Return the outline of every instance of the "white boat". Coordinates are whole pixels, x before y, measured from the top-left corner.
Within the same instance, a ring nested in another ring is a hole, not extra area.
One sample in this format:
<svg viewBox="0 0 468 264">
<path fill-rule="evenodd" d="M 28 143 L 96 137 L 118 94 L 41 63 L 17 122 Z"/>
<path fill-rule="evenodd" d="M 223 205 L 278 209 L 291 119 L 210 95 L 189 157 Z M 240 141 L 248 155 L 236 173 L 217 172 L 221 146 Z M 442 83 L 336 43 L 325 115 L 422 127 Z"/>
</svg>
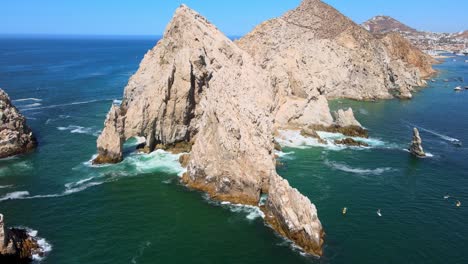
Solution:
<svg viewBox="0 0 468 264">
<path fill-rule="evenodd" d="M 460 91 L 463 89 L 459 86 L 458 86 L 453 89 L 456 91 Z"/>
<path fill-rule="evenodd" d="M 382 210 L 378 209 L 377 214 L 380 218 L 382 216 L 381 211 Z"/>
</svg>

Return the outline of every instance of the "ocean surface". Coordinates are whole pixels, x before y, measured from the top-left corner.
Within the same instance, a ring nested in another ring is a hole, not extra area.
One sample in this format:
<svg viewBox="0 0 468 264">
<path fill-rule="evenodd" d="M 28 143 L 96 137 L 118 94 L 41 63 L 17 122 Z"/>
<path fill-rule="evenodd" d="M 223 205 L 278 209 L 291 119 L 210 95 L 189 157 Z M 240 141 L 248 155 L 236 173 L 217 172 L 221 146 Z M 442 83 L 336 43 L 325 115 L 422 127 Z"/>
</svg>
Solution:
<svg viewBox="0 0 468 264">
<path fill-rule="evenodd" d="M 156 39 L 80 38 L 1 37 L 0 42 L 0 84 L 27 118 L 39 141 L 39 148 L 33 153 L 0 161 L 0 212 L 6 215 L 7 226 L 22 226 L 36 230 L 49 251 L 41 263 L 319 263 L 466 263 L 468 241 L 468 91 L 454 92 L 454 86 L 468 86 L 468 57 L 452 57 L 436 67 L 440 72 L 433 82 L 416 94 L 411 101 L 392 100 L 373 102 L 337 100 L 330 103 L 333 109 L 352 106 L 358 119 L 370 131 L 369 148 L 342 148 L 332 145 L 318 145 L 291 132 L 285 132 L 289 139 L 280 157 L 283 164 L 277 171 L 316 204 L 326 234 L 325 255 L 320 259 L 304 255 L 264 224 L 258 209 L 211 202 L 201 193 L 187 189 L 178 182 L 178 175 L 182 170 L 175 155 L 160 152 L 144 155 L 131 152 L 136 142 L 128 142 L 123 164 L 93 168 L 88 161 L 96 154 L 95 143 L 109 108 L 114 100 L 120 100 L 129 77 L 136 71 L 143 56 L 156 43 Z M 413 158 L 406 150 L 411 139 L 413 126 L 419 126 L 425 149 L 432 156 L 424 159 Z M 346 216 L 341 213 L 343 206 L 349 208 Z M 461 201 L 462 207 L 454 206 L 457 200 Z M 331 139 L 337 135 L 323 135 Z M 454 144 L 458 139 L 462 146 Z M 376 212 L 381 209 L 381 218 Z"/>
</svg>

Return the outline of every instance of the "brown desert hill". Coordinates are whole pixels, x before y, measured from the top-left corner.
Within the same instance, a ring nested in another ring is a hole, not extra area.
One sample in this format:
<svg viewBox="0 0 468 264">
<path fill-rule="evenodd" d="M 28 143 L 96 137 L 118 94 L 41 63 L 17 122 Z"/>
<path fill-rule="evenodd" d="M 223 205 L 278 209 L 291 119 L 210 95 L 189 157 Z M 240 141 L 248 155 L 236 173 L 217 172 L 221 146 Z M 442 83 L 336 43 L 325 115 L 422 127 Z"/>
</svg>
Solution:
<svg viewBox="0 0 468 264">
<path fill-rule="evenodd" d="M 393 32 L 404 32 L 415 33 L 418 31 L 415 29 L 410 27 L 391 17 L 387 16 L 376 16 L 363 23 L 362 26 L 370 32 L 373 33 L 381 34 Z"/>
<path fill-rule="evenodd" d="M 246 50 L 256 59 L 257 63 L 270 72 L 275 91 L 279 90 L 282 97 L 286 97 L 285 104 L 290 100 L 309 100 L 313 98 L 318 105 L 322 96 L 329 98 L 346 98 L 362 100 L 391 98 L 395 95 L 401 97 L 411 97 L 412 87 L 425 85 L 419 66 L 411 64 L 412 60 L 397 59 L 382 41 L 327 4 L 319 0 L 304 0 L 299 7 L 278 18 L 267 21 L 258 26 L 251 32 L 237 42 L 239 46 Z M 321 121 L 326 123 L 330 119 Z M 423 68 L 432 66 L 428 64 Z"/>
</svg>

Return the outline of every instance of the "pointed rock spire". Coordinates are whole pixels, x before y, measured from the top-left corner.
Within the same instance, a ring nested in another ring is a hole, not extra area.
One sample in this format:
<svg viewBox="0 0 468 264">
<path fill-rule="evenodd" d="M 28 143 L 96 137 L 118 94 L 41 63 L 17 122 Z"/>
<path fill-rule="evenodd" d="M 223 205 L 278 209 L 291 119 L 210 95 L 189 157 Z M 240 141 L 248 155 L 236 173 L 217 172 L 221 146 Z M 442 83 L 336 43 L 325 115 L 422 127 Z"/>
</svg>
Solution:
<svg viewBox="0 0 468 264">
<path fill-rule="evenodd" d="M 423 149 L 422 144 L 422 140 L 420 136 L 419 132 L 417 128 L 414 128 L 413 131 L 413 139 L 410 147 L 409 150 L 412 154 L 418 157 L 426 157 L 426 154 Z"/>
</svg>

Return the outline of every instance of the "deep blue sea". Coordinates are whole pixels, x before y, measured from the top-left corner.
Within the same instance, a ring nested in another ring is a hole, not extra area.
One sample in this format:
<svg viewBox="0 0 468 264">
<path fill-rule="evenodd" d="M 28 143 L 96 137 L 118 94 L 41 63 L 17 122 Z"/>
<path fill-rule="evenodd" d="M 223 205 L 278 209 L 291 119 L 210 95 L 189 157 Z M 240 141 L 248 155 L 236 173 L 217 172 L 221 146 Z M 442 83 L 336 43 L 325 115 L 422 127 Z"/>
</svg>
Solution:
<svg viewBox="0 0 468 264">
<path fill-rule="evenodd" d="M 453 87 L 468 86 L 468 57 L 452 57 L 436 67 L 440 74 L 409 101 L 394 100 L 371 102 L 336 100 L 330 103 L 333 109 L 352 106 L 358 119 L 370 132 L 371 148 L 341 148 L 334 146 L 318 146 L 293 134 L 281 156 L 283 164 L 277 171 L 316 204 L 326 235 L 325 256 L 320 259 L 304 255 L 266 226 L 255 208 L 221 205 L 211 202 L 201 193 L 189 190 L 179 183 L 177 174 L 181 171 L 177 156 L 161 152 L 145 155 L 133 153 L 132 142 L 128 143 L 123 164 L 93 168 L 88 162 L 96 152 L 95 144 L 108 110 L 114 100 L 120 100 L 129 77 L 135 72 L 145 53 L 155 45 L 157 38 L 25 37 L 0 37 L 0 84 L 27 118 L 39 141 L 39 148 L 33 153 L 0 161 L 0 212 L 6 215 L 7 226 L 21 226 L 36 230 L 49 251 L 42 263 L 272 263 L 468 263 L 468 91 L 454 92 Z M 419 127 L 425 149 L 432 156 L 424 159 L 414 158 L 405 150 L 410 142 L 414 125 Z M 342 207 L 349 208 L 346 216 L 341 215 Z M 464 143 L 461 147 L 453 144 L 454 139 Z M 457 200 L 461 201 L 462 207 L 454 206 Z M 379 208 L 383 216 L 376 215 Z"/>
</svg>

